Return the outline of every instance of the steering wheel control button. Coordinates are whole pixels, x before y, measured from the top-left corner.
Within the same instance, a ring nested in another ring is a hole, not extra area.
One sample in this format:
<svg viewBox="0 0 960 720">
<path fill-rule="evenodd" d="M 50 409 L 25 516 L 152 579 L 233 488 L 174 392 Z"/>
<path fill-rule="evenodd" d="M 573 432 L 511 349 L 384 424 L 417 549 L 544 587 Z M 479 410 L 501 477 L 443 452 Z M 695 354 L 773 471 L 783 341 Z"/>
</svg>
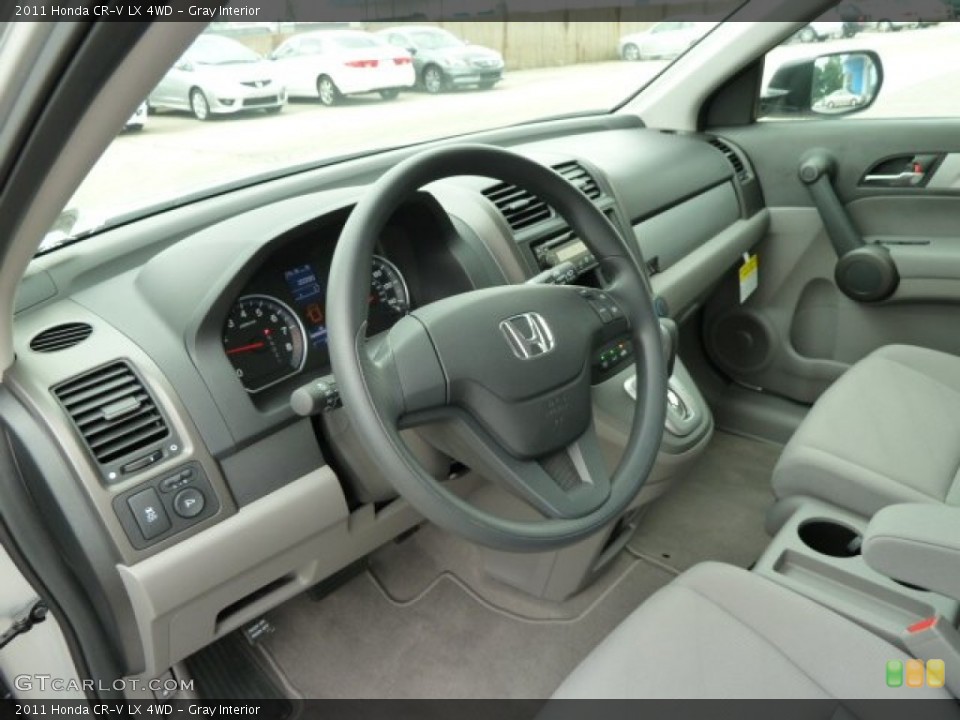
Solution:
<svg viewBox="0 0 960 720">
<path fill-rule="evenodd" d="M 632 361 L 633 355 L 631 343 L 627 340 L 617 340 L 605 345 L 595 352 L 592 360 L 593 382 L 597 383 L 605 380 L 622 369 L 627 363 Z"/>
<path fill-rule="evenodd" d="M 127 503 L 134 516 L 140 530 L 146 540 L 151 540 L 168 531 L 171 527 L 171 522 L 156 491 L 152 488 L 148 488 L 128 498 Z"/>
<path fill-rule="evenodd" d="M 198 489 L 192 488 L 188 488 L 179 492 L 174 499 L 173 506 L 176 513 L 182 518 L 189 519 L 196 517 L 203 512 L 206 502 L 205 496 Z"/>
<path fill-rule="evenodd" d="M 599 290 L 584 288 L 578 292 L 590 305 L 600 318 L 604 324 L 609 324 L 622 317 L 622 313 L 619 307 L 607 293 Z"/>
</svg>

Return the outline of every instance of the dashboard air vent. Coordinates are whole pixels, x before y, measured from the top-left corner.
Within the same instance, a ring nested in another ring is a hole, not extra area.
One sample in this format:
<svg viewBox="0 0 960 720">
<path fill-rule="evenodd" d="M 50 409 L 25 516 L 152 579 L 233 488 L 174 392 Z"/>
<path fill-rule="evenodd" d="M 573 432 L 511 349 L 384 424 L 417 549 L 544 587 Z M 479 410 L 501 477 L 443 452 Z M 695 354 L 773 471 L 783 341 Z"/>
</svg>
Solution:
<svg viewBox="0 0 960 720">
<path fill-rule="evenodd" d="M 528 191 L 511 184 L 502 183 L 484 191 L 484 195 L 495 204 L 513 230 L 519 230 L 549 219 L 552 215 L 552 211 L 546 203 Z"/>
<path fill-rule="evenodd" d="M 592 200 L 598 200 L 603 194 L 600 188 L 594 179 L 584 167 L 575 161 L 570 161 L 553 167 L 555 170 L 562 175 L 572 184 L 577 187 Z"/>
<path fill-rule="evenodd" d="M 720 138 L 712 137 L 709 141 L 710 144 L 721 151 L 726 157 L 733 168 L 738 179 L 742 182 L 749 179 L 749 173 L 746 168 L 743 161 L 734 149 Z"/>
<path fill-rule="evenodd" d="M 78 322 L 57 325 L 42 331 L 32 338 L 29 346 L 31 350 L 42 353 L 57 352 L 74 346 L 86 340 L 92 334 L 92 327 L 85 323 Z"/>
<path fill-rule="evenodd" d="M 70 416 L 94 457 L 102 466 L 155 444 L 170 433 L 162 414 L 140 379 L 126 363 L 119 361 L 87 373 L 53 388 L 53 392 Z"/>
</svg>

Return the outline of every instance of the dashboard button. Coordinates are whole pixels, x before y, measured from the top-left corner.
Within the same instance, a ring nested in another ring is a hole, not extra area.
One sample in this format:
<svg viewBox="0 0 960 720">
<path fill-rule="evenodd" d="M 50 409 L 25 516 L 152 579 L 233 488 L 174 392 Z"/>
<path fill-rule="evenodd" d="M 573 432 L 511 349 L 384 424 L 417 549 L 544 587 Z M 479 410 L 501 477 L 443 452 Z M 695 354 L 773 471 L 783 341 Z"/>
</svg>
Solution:
<svg viewBox="0 0 960 720">
<path fill-rule="evenodd" d="M 165 478 L 160 484 L 160 490 L 164 493 L 170 493 L 182 487 L 188 483 L 182 479 L 180 474 Z"/>
<path fill-rule="evenodd" d="M 127 502 L 145 539 L 150 540 L 161 535 L 171 527 L 170 521 L 156 492 L 153 488 L 148 488 L 128 498 Z"/>
<path fill-rule="evenodd" d="M 192 488 L 187 488 L 178 493 L 174 499 L 173 505 L 175 511 L 180 517 L 188 519 L 193 518 L 202 513 L 206 503 L 205 496 L 198 489 Z"/>
</svg>

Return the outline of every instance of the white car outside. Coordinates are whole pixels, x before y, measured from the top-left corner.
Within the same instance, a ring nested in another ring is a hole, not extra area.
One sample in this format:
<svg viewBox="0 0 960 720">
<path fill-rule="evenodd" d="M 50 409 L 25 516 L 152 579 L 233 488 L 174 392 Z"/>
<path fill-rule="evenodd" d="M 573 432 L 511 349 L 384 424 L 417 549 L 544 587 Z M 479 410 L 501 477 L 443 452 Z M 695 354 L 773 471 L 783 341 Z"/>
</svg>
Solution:
<svg viewBox="0 0 960 720">
<path fill-rule="evenodd" d="M 295 36 L 282 44 L 270 56 L 277 73 L 284 80 L 290 97 L 319 98 L 323 105 L 335 105 L 343 96 L 377 92 L 385 99 L 395 99 L 401 90 L 412 87 L 416 80 L 412 56 L 407 51 L 393 46 L 373 34 L 360 31 L 335 30 L 313 32 Z"/>
<path fill-rule="evenodd" d="M 143 129 L 147 121 L 148 111 L 147 102 L 142 102 L 135 112 L 125 124 L 122 130 L 130 132 L 139 131 Z"/>
<path fill-rule="evenodd" d="M 664 21 L 654 25 L 646 31 L 625 36 L 619 41 L 619 56 L 623 59 L 629 61 L 656 59 L 675 59 L 697 42 L 719 23 L 713 22 L 670 21 Z"/>
<path fill-rule="evenodd" d="M 199 37 L 161 80 L 147 99 L 152 109 L 189 110 L 199 120 L 209 120 L 212 116 L 258 110 L 274 113 L 281 111 L 287 99 L 282 83 L 277 80 L 273 66 L 256 53 L 233 39 L 205 33 Z"/>
</svg>

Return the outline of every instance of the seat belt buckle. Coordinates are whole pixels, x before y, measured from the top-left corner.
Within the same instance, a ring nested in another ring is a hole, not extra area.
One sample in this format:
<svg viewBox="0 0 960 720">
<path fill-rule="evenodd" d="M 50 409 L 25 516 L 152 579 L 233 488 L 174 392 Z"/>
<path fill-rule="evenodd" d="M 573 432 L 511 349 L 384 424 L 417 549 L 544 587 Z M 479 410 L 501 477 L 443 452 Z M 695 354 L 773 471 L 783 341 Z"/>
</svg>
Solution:
<svg viewBox="0 0 960 720">
<path fill-rule="evenodd" d="M 933 616 L 911 624 L 899 635 L 902 643 L 913 657 L 924 662 L 926 666 L 926 683 L 928 687 L 945 687 L 955 697 L 960 697 L 960 632 L 942 616 Z"/>
</svg>

